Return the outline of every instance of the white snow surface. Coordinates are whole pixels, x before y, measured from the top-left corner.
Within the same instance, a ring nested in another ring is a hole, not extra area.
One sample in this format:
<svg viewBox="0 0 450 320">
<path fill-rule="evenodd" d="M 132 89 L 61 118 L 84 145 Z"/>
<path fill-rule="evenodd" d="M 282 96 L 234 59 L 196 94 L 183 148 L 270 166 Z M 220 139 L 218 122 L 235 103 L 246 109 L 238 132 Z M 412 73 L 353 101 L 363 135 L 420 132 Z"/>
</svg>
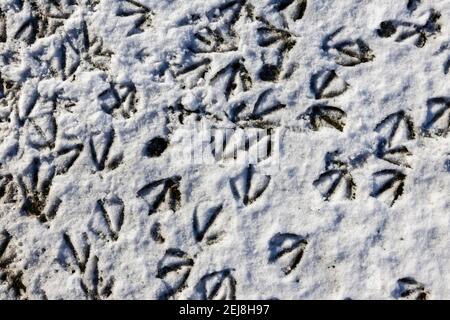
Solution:
<svg viewBox="0 0 450 320">
<path fill-rule="evenodd" d="M 50 1 L 0 0 L 0 299 L 201 299 L 210 298 L 267 299 L 343 299 L 450 298 L 450 85 L 448 67 L 450 59 L 450 0 L 296 0 L 284 9 L 278 0 L 75 0 Z M 244 161 L 196 163 L 183 156 L 198 149 L 186 136 L 204 127 L 270 130 L 277 133 L 270 157 L 250 166 Z M 159 156 L 149 156 L 145 151 L 154 137 L 163 137 L 169 144 Z M 279 74 L 263 81 L 260 70 L 269 64 L 279 66 Z M 396 32 L 383 38 L 377 31 L 385 21 L 394 21 Z M 340 129 L 322 119 L 333 120 L 337 111 L 342 116 Z M 246 108 L 233 119 L 233 109 L 244 102 Z M 266 31 L 279 40 L 261 43 Z M 311 115 L 313 105 L 325 116 Z M 263 102 L 254 110 L 260 96 L 266 94 Z M 346 40 L 349 48 L 335 49 Z M 334 76 L 330 83 L 321 84 L 325 78 Z M 302 17 L 295 14 L 306 4 Z M 437 13 L 439 17 L 430 22 L 429 16 Z M 402 32 L 412 33 L 403 39 Z"/>
</svg>

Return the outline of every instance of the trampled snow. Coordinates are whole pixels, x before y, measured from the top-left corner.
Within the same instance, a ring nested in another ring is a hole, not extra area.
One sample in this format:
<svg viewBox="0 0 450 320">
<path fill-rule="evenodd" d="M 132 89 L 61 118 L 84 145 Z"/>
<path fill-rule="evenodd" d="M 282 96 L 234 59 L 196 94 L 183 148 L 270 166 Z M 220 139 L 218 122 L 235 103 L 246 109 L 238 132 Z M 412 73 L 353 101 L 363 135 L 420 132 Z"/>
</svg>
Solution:
<svg viewBox="0 0 450 320">
<path fill-rule="evenodd" d="M 446 0 L 163 0 L 0 0 L 0 297 L 4 299 L 370 299 L 450 299 L 450 85 L 450 2 Z"/>
</svg>

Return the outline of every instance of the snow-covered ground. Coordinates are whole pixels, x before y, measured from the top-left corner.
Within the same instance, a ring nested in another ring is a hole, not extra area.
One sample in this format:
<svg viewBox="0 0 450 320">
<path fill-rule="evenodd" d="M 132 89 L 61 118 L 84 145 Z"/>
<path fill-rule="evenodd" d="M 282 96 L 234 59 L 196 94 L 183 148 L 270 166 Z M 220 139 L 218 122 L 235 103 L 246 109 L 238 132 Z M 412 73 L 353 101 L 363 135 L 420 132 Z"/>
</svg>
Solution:
<svg viewBox="0 0 450 320">
<path fill-rule="evenodd" d="M 449 299 L 450 289 L 450 0 L 0 0 L 0 299 L 260 299 Z"/>
</svg>

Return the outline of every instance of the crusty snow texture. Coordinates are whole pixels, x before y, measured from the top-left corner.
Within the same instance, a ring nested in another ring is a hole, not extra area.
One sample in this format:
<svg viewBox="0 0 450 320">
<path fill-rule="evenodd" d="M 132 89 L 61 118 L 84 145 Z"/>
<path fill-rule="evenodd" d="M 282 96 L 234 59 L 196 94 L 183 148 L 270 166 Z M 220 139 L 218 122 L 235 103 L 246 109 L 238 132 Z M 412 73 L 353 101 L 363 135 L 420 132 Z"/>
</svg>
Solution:
<svg viewBox="0 0 450 320">
<path fill-rule="evenodd" d="M 0 299 L 435 299 L 450 298 L 450 0 L 0 0 Z M 188 157 L 214 142 L 221 146 L 224 130 L 247 141 L 235 151 L 208 150 L 200 162 Z M 261 148 L 269 152 L 247 163 L 245 158 Z M 195 139 L 203 131 L 211 135 L 203 142 Z"/>
</svg>

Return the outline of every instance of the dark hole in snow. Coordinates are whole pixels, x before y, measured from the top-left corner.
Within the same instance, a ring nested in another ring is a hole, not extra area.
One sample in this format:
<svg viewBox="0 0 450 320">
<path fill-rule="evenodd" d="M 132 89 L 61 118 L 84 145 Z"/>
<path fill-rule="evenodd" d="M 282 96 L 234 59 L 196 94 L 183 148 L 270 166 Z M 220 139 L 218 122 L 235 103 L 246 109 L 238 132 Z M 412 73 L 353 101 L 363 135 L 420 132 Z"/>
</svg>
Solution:
<svg viewBox="0 0 450 320">
<path fill-rule="evenodd" d="M 148 157 L 158 157 L 165 151 L 168 146 L 168 141 L 164 138 L 160 137 L 156 137 L 151 140 L 148 143 L 145 150 L 145 155 Z"/>
<path fill-rule="evenodd" d="M 265 64 L 261 69 L 259 75 L 260 79 L 263 81 L 275 81 L 278 79 L 280 71 L 278 66 L 274 65 Z"/>
<path fill-rule="evenodd" d="M 377 29 L 377 34 L 381 37 L 382 37 L 386 38 L 391 36 L 396 32 L 396 28 L 393 22 L 389 21 L 385 21 L 380 23 L 380 29 Z"/>
</svg>

